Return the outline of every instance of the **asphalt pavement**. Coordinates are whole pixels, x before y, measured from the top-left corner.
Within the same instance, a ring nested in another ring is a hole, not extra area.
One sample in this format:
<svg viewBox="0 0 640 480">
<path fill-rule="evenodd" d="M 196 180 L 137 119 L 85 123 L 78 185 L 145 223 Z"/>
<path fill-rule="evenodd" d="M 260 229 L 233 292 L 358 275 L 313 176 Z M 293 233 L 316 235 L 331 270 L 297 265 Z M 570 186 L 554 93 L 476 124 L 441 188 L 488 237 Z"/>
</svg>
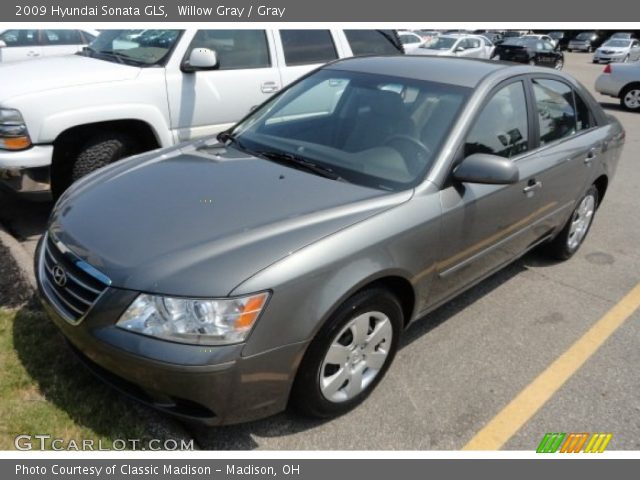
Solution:
<svg viewBox="0 0 640 480">
<path fill-rule="evenodd" d="M 308 421 L 288 412 L 259 422 L 213 429 L 198 428 L 192 431 L 203 449 L 422 449 L 461 449 L 558 358 L 562 355 L 640 282 L 640 216 L 637 209 L 640 178 L 637 156 L 640 146 L 640 115 L 621 111 L 617 100 L 596 95 L 608 112 L 618 116 L 627 131 L 627 142 L 617 173 L 596 216 L 592 229 L 580 251 L 568 262 L 554 263 L 533 252 L 418 322 L 406 334 L 403 345 L 385 379 L 363 405 L 343 417 L 324 422 Z M 640 449 L 640 377 L 636 368 L 640 361 L 640 311 L 635 311 L 560 388 L 548 388 L 549 399 L 538 411 L 532 411 L 514 435 L 506 439 L 505 449 L 534 450 L 546 432 L 608 432 L 613 434 L 608 450 Z M 32 252 L 43 229 L 50 205 L 17 201 L 0 192 L 0 221 Z M 590 54 L 567 54 L 565 69 L 591 89 L 603 66 L 592 64 Z"/>
</svg>

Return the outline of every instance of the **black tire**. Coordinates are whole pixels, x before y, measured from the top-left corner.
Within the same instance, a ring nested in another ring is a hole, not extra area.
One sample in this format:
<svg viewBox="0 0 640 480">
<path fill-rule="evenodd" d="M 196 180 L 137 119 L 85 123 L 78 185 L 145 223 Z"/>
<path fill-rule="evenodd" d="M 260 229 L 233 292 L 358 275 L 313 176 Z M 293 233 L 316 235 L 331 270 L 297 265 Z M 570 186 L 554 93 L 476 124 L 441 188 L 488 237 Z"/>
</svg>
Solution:
<svg viewBox="0 0 640 480">
<path fill-rule="evenodd" d="M 344 414 L 363 402 L 374 389 L 386 373 L 396 354 L 403 325 L 403 313 L 400 304 L 395 296 L 388 291 L 381 288 L 371 288 L 357 293 L 340 306 L 318 333 L 309 346 L 300 365 L 292 389 L 290 400 L 290 406 L 300 413 L 306 416 L 320 418 L 328 418 Z M 378 372 L 369 385 L 357 395 L 350 399 L 340 402 L 335 402 L 326 398 L 321 390 L 320 382 L 324 360 L 329 348 L 340 333 L 354 318 L 368 312 L 382 312 L 390 321 L 393 334 L 385 361 L 382 368 Z"/>
<path fill-rule="evenodd" d="M 550 243 L 543 245 L 543 249 L 546 254 L 552 258 L 559 260 L 568 260 L 577 252 L 587 236 L 591 227 L 595 213 L 599 203 L 599 192 L 593 184 L 582 197 L 563 228 Z M 569 239 L 572 221 L 576 218 L 577 212 L 584 199 L 589 196 L 592 196 L 594 200 L 594 212 L 591 217 L 585 232 L 581 240 L 573 247 L 569 247 Z"/>
<path fill-rule="evenodd" d="M 635 107 L 631 106 L 625 101 L 625 97 L 631 92 L 635 92 L 636 91 L 640 92 L 640 84 L 636 84 L 630 85 L 624 88 L 620 95 L 620 104 L 622 108 L 628 111 L 636 112 L 640 111 L 640 102 Z"/>
<path fill-rule="evenodd" d="M 75 159 L 71 172 L 71 183 L 98 169 L 123 158 L 139 153 L 140 149 L 139 144 L 133 136 L 129 134 L 121 132 L 104 132 L 91 137 L 80 149 Z"/>
</svg>

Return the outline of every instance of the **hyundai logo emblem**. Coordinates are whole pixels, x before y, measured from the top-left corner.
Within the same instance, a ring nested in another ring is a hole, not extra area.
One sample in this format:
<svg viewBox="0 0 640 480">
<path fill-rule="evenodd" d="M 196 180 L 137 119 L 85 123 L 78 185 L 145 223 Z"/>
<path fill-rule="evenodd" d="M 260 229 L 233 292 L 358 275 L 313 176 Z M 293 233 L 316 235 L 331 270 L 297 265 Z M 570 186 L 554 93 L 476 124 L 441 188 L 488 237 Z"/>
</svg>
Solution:
<svg viewBox="0 0 640 480">
<path fill-rule="evenodd" d="M 59 265 L 55 265 L 52 270 L 53 279 L 56 284 L 60 287 L 64 287 L 66 285 L 67 281 L 67 276 L 65 272 Z"/>
</svg>

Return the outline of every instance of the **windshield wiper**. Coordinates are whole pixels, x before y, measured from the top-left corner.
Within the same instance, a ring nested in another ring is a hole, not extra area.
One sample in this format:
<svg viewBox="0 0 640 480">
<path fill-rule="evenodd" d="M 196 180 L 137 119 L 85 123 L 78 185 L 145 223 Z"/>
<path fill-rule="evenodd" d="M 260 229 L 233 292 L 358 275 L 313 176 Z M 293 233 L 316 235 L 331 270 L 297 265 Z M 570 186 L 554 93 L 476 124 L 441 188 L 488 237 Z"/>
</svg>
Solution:
<svg viewBox="0 0 640 480">
<path fill-rule="evenodd" d="M 87 51 L 97 56 L 106 56 L 115 59 L 119 63 L 124 64 L 128 62 L 133 63 L 137 65 L 146 65 L 146 63 L 128 55 L 121 53 L 115 52 L 112 50 L 98 50 L 90 46 L 86 46 L 82 51 Z"/>
<path fill-rule="evenodd" d="M 289 153 L 269 151 L 260 151 L 254 153 L 269 160 L 288 165 L 292 165 L 298 168 L 323 177 L 339 181 L 346 181 L 337 174 L 330 168 L 315 163 L 303 157 Z"/>
</svg>

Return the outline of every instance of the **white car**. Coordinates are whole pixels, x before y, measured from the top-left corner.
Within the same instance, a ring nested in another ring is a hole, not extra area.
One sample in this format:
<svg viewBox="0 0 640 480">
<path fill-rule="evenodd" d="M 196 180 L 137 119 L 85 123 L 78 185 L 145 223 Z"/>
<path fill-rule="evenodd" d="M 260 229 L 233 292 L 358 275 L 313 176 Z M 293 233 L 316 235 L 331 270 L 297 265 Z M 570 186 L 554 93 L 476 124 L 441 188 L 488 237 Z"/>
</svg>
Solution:
<svg viewBox="0 0 640 480">
<path fill-rule="evenodd" d="M 423 38 L 419 35 L 413 32 L 407 31 L 399 31 L 398 36 L 403 46 L 405 53 L 410 54 L 414 53 L 417 48 L 421 46 L 424 42 Z"/>
<path fill-rule="evenodd" d="M 95 169 L 131 155 L 201 137 L 214 135 L 228 128 L 283 87 L 312 70 L 330 61 L 355 55 L 402 54 L 402 49 L 393 31 L 373 30 L 274 30 L 256 29 L 212 30 L 206 29 L 164 30 L 106 30 L 89 46 L 77 54 L 0 65 L 0 180 L 13 191 L 33 195 L 48 194 L 50 185 L 55 198 L 74 181 Z"/>
<path fill-rule="evenodd" d="M 0 31 L 0 62 L 3 63 L 37 58 L 47 56 L 55 56 L 71 54 L 78 52 L 85 46 L 90 43 L 98 36 L 99 32 L 95 30 L 65 29 L 9 29 Z"/>
<path fill-rule="evenodd" d="M 421 55 L 450 56 L 466 57 L 473 58 L 490 59 L 495 48 L 493 44 L 485 37 L 477 35 L 454 34 L 440 35 L 431 42 L 423 44 L 411 53 Z"/>
<path fill-rule="evenodd" d="M 627 110 L 636 112 L 640 112 L 640 62 L 620 64 L 608 64 L 601 75 L 597 79 L 595 85 L 595 90 L 601 94 L 613 97 L 618 98 L 622 107 Z"/>
<path fill-rule="evenodd" d="M 610 39 L 602 45 L 594 52 L 593 63 L 623 62 L 636 61 L 640 60 L 640 42 L 635 39 Z"/>
</svg>

